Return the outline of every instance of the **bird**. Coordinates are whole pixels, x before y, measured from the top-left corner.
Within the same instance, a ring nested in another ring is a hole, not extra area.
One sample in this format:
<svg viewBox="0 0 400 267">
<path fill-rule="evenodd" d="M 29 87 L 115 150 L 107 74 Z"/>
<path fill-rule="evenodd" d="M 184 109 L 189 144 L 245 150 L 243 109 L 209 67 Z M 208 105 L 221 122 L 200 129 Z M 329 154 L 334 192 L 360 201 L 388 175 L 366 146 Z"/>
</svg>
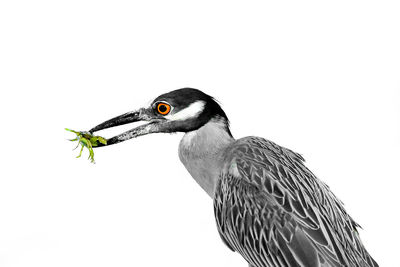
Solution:
<svg viewBox="0 0 400 267">
<path fill-rule="evenodd" d="M 334 194 L 329 187 L 312 173 L 306 166 L 302 155 L 264 138 L 253 136 L 235 139 L 230 130 L 230 123 L 220 104 L 211 96 L 197 89 L 191 88 L 182 88 L 161 95 L 155 98 L 148 107 L 144 107 L 113 118 L 102 123 L 88 131 L 92 134 L 103 129 L 140 121 L 149 122 L 108 139 L 106 144 L 99 144 L 99 147 L 111 145 L 151 133 L 167 133 L 184 132 L 183 136 L 179 144 L 179 158 L 189 173 L 200 186 L 212 199 L 217 228 L 222 241 L 230 249 L 239 253 L 247 262 L 249 267 L 331 267 L 347 266 L 377 267 L 378 265 L 365 248 L 360 238 L 358 230 L 359 226 L 346 211 L 343 204 Z"/>
</svg>

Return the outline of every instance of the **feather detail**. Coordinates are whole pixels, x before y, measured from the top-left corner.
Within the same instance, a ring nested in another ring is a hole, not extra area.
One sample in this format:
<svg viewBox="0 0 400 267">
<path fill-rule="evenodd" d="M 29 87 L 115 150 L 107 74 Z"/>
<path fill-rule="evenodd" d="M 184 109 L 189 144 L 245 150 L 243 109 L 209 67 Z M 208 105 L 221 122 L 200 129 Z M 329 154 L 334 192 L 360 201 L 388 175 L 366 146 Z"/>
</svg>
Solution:
<svg viewBox="0 0 400 267">
<path fill-rule="evenodd" d="M 225 164 L 217 184 L 214 199 L 214 210 L 220 235 L 232 250 L 238 251 L 253 267 L 298 266 L 308 267 L 333 266 L 354 266 L 377 267 L 378 265 L 368 253 L 362 244 L 357 232 L 358 225 L 346 212 L 341 201 L 330 191 L 329 187 L 317 178 L 304 164 L 304 160 L 301 155 L 267 140 L 256 137 L 247 137 L 236 141 L 227 148 L 226 153 Z"/>
</svg>

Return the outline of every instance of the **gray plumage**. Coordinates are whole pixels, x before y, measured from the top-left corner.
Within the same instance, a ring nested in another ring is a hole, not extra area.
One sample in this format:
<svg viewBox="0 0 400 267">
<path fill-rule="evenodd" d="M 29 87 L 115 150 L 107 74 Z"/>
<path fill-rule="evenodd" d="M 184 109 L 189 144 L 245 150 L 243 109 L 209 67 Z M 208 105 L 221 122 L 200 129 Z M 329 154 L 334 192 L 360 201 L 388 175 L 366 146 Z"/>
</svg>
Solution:
<svg viewBox="0 0 400 267">
<path fill-rule="evenodd" d="M 219 232 L 222 238 L 231 249 L 238 252 L 253 266 L 259 267 L 272 266 L 305 266 L 309 267 L 320 266 L 378 266 L 365 249 L 362 244 L 357 231 L 358 224 L 347 214 L 341 203 L 324 183 L 317 179 L 305 165 L 302 156 L 288 149 L 279 146 L 272 142 L 258 137 L 247 137 L 233 142 L 225 151 L 224 165 L 216 188 L 214 200 L 214 208 Z"/>
<path fill-rule="evenodd" d="M 107 140 L 107 145 L 115 144 L 132 138 L 151 133 L 185 132 L 179 146 L 179 157 L 190 174 L 214 201 L 214 209 L 218 230 L 223 241 L 231 250 L 239 252 L 252 267 L 377 267 L 378 265 L 364 248 L 357 231 L 358 224 L 347 214 L 342 204 L 331 191 L 328 186 L 318 179 L 305 165 L 302 156 L 265 139 L 257 137 L 248 137 L 236 140 L 231 135 L 228 118 L 217 102 L 211 97 L 196 89 L 184 88 L 161 95 L 154 100 L 150 107 L 127 113 L 107 121 L 93 128 L 90 132 L 146 119 L 149 123 L 140 126 Z"/>
</svg>

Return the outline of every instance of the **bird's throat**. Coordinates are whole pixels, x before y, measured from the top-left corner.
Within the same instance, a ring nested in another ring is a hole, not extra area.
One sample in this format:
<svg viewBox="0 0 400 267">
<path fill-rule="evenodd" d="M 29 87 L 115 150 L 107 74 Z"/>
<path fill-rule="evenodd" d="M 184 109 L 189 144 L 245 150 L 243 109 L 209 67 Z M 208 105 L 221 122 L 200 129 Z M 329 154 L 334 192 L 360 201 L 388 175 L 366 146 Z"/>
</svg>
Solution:
<svg viewBox="0 0 400 267">
<path fill-rule="evenodd" d="M 197 130 L 186 133 L 182 139 L 179 146 L 179 156 L 181 161 L 194 179 L 212 198 L 213 198 L 215 186 L 221 170 L 221 163 L 223 152 L 234 140 L 228 131 L 225 119 L 216 118 L 211 120 L 203 126 Z"/>
</svg>

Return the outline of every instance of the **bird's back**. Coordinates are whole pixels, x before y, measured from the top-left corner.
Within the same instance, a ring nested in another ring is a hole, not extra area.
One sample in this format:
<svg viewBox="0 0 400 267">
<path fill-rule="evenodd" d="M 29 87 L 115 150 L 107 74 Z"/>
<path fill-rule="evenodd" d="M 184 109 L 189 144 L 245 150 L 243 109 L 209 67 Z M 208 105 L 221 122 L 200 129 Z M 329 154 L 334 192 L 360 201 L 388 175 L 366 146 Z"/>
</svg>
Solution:
<svg viewBox="0 0 400 267">
<path fill-rule="evenodd" d="M 361 242 L 357 229 L 358 225 L 346 212 L 342 204 L 324 183 L 317 178 L 304 164 L 304 160 L 301 155 L 267 140 L 256 137 L 246 137 L 233 142 L 226 150 L 223 169 L 215 191 L 214 202 L 215 213 L 218 227 L 222 238 L 231 249 L 240 252 L 250 264 L 257 267 L 276 266 L 378 266 L 365 249 Z"/>
</svg>

